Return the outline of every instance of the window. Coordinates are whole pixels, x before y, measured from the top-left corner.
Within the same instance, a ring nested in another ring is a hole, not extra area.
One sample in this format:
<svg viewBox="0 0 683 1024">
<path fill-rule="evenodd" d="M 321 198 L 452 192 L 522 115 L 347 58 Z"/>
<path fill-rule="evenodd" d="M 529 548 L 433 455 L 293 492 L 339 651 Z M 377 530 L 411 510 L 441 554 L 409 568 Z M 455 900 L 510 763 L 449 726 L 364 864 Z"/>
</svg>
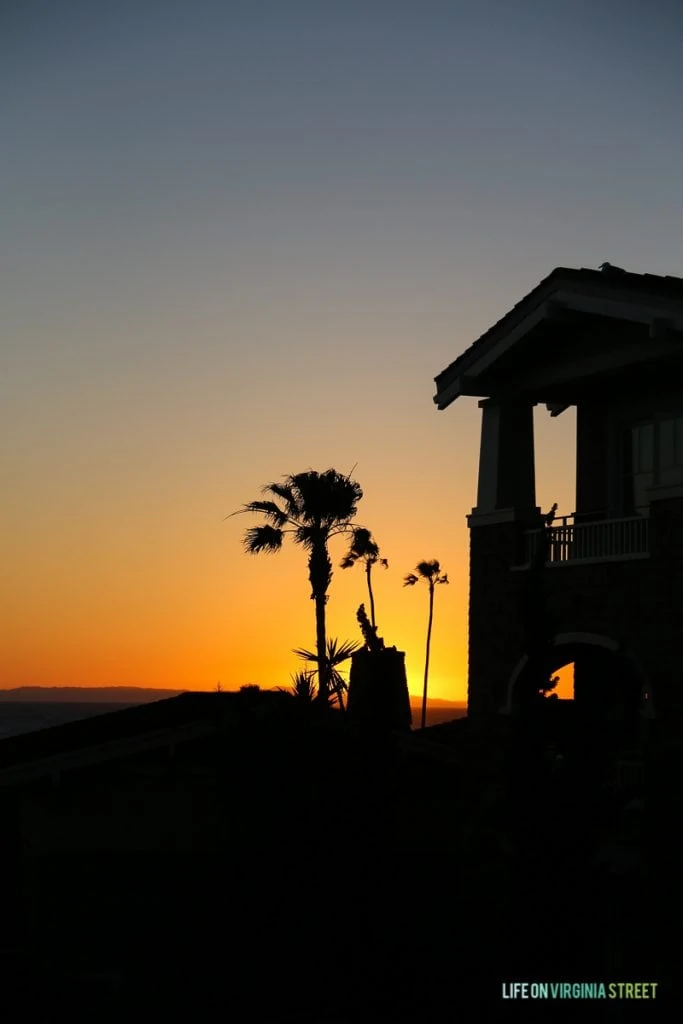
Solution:
<svg viewBox="0 0 683 1024">
<path fill-rule="evenodd" d="M 662 486 L 669 486 L 683 483 L 683 417 L 662 419 L 659 424 L 659 470 L 657 482 Z"/>
<path fill-rule="evenodd" d="M 659 486 L 663 487 L 683 484 L 683 416 L 669 416 L 628 425 L 622 430 L 621 445 L 622 514 L 630 515 L 647 513 L 649 504 L 647 491 L 651 488 Z"/>
<path fill-rule="evenodd" d="M 654 478 L 655 447 L 654 443 L 655 423 L 645 421 L 625 428 L 622 438 L 622 471 L 623 491 L 622 496 L 625 515 L 641 514 L 646 511 L 648 506 L 647 490 L 653 486 Z"/>
</svg>

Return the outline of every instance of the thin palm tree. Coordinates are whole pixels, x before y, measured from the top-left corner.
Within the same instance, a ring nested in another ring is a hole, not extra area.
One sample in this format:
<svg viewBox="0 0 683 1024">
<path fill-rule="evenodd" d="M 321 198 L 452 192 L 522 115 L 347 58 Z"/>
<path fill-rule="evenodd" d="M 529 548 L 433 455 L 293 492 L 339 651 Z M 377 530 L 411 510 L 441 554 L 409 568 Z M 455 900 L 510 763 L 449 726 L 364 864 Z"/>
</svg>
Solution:
<svg viewBox="0 0 683 1024">
<path fill-rule="evenodd" d="M 431 634 L 433 621 L 434 598 L 435 586 L 449 583 L 447 574 L 441 572 L 440 563 L 436 560 L 422 561 L 416 566 L 415 572 L 404 576 L 404 586 L 412 586 L 422 579 L 427 582 L 429 590 L 429 612 L 426 645 L 426 651 L 423 690 L 421 722 L 421 728 L 425 728 L 426 720 L 429 663 L 430 655 Z"/>
<path fill-rule="evenodd" d="M 311 598 L 315 603 L 316 633 L 316 659 L 318 663 L 318 698 L 327 704 L 332 672 L 326 657 L 326 606 L 332 574 L 332 565 L 328 549 L 329 542 L 335 535 L 352 533 L 358 503 L 363 495 L 360 485 L 349 476 L 330 469 L 324 472 L 310 470 L 285 477 L 282 483 L 269 483 L 262 489 L 264 499 L 249 502 L 232 514 L 251 513 L 263 515 L 266 523 L 246 530 L 243 544 L 248 553 L 279 552 L 287 533 L 308 552 L 308 573 L 311 586 Z"/>
<path fill-rule="evenodd" d="M 374 541 L 369 530 L 360 527 L 354 529 L 348 552 L 340 564 L 343 569 L 353 567 L 358 561 L 363 564 L 366 577 L 370 606 L 370 619 L 372 627 L 376 630 L 375 611 L 375 606 L 371 575 L 373 567 L 379 563 L 384 569 L 388 568 L 388 562 L 386 558 L 381 558 L 378 544 Z"/>
</svg>

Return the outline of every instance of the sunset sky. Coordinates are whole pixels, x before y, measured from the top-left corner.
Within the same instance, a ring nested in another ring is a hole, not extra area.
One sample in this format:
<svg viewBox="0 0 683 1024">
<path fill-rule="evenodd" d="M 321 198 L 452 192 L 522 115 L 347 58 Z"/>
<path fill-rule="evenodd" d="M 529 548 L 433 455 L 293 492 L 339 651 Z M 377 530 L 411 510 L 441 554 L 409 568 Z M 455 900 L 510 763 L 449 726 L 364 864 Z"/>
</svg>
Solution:
<svg viewBox="0 0 683 1024">
<path fill-rule="evenodd" d="M 302 550 L 250 558 L 240 548 L 247 517 L 224 519 L 268 482 L 308 468 L 351 471 L 365 491 L 357 518 L 375 533 L 390 569 L 376 575 L 378 623 L 386 642 L 406 651 L 411 692 L 421 692 L 428 590 L 402 587 L 402 578 L 421 559 L 438 558 L 452 581 L 437 591 L 430 694 L 464 700 L 467 668 L 468 514 L 475 502 L 480 413 L 475 399 L 464 399 L 440 414 L 432 402 L 434 376 L 556 265 L 598 267 L 605 259 L 634 271 L 683 276 L 682 12 L 677 2 L 482 0 L 138 0 L 132 2 L 6 0 L 0 10 L 0 115 L 2 120 L 0 456 L 3 482 L 0 685 L 129 685 L 197 688 L 286 685 L 299 665 L 290 648 L 314 645 L 314 614 Z M 538 409 L 538 503 L 574 511 L 574 416 L 552 420 Z M 361 570 L 335 570 L 328 607 L 330 635 L 359 640 L 354 611 L 365 596 Z"/>
</svg>

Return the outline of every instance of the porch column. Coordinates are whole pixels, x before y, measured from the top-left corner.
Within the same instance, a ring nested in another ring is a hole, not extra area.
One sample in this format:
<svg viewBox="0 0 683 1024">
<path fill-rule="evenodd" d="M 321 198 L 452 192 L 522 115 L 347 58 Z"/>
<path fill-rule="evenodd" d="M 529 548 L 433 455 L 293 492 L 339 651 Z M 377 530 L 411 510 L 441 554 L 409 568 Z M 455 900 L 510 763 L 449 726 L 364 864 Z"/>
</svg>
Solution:
<svg viewBox="0 0 683 1024">
<path fill-rule="evenodd" d="M 531 402 L 503 402 L 487 399 L 479 403 L 482 413 L 482 424 L 477 501 L 470 518 L 486 522 L 524 518 L 537 516 L 535 485 L 533 406 Z"/>
</svg>

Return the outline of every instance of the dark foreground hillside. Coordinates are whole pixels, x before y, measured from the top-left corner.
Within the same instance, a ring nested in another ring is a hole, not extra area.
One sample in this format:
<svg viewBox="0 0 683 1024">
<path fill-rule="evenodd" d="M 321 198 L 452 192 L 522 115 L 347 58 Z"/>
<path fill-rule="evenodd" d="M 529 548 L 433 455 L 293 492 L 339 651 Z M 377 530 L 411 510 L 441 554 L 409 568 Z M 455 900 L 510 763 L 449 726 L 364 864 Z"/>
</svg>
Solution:
<svg viewBox="0 0 683 1024">
<path fill-rule="evenodd" d="M 622 1004 L 514 1004 L 500 1000 L 503 981 L 660 981 L 660 1002 L 627 1007 L 632 1012 L 673 1006 L 678 953 L 662 931 L 677 905 L 679 879 L 653 839 L 638 833 L 623 843 L 636 855 L 622 863 L 600 862 L 595 810 L 541 779 L 521 792 L 504 737 L 478 737 L 466 720 L 407 737 L 362 735 L 338 715 L 322 716 L 286 698 L 199 694 L 164 702 L 163 721 L 153 709 L 119 712 L 95 737 L 91 723 L 71 723 L 66 756 L 57 729 L 44 750 L 18 736 L 0 761 L 5 879 L 14 881 L 5 916 L 5 993 L 19 997 L 25 1019 L 160 1020 L 164 1019 L 309 1022 L 489 1020 L 570 1019 L 624 1020 Z M 26 764 L 49 764 L 50 777 L 26 771 Z"/>
</svg>

